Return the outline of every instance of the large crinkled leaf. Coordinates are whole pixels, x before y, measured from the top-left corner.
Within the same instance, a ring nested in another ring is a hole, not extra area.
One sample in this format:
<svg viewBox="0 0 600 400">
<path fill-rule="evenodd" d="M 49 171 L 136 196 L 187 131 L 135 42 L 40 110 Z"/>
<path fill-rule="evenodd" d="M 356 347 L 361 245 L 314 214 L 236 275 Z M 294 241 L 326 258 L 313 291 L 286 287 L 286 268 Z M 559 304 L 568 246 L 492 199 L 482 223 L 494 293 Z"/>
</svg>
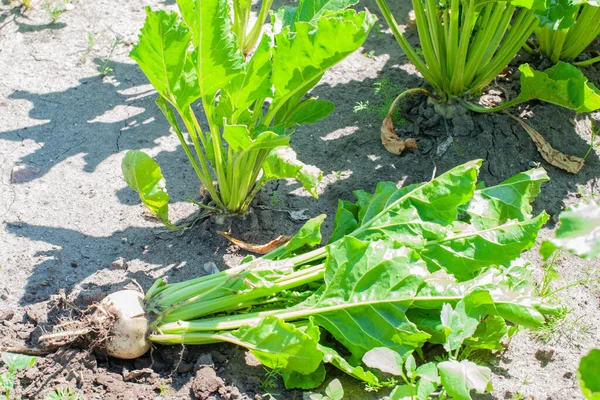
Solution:
<svg viewBox="0 0 600 400">
<path fill-rule="evenodd" d="M 477 300 L 478 307 L 474 308 L 472 303 L 470 309 L 477 312 L 476 317 L 480 319 L 487 315 L 497 315 L 511 322 L 529 327 L 537 327 L 545 322 L 540 310 L 550 313 L 554 313 L 558 310 L 553 305 L 544 303 L 535 295 L 535 289 L 530 279 L 527 285 L 523 284 L 514 287 L 510 268 L 501 270 L 492 268 L 484 273 L 468 281 L 458 282 L 453 276 L 442 271 L 438 271 L 426 277 L 412 308 L 421 308 L 429 310 L 438 310 L 449 301 L 443 299 L 455 298 L 457 302 L 464 298 L 468 301 Z M 409 313 L 410 319 L 420 327 L 424 325 L 423 330 L 428 332 L 432 330 L 437 332 L 438 341 L 445 334 L 437 322 L 435 313 Z M 445 339 L 440 343 L 445 343 Z"/>
<path fill-rule="evenodd" d="M 485 268 L 491 265 L 505 265 L 518 258 L 522 252 L 532 247 L 535 243 L 539 231 L 548 219 L 548 215 L 544 212 L 534 218 L 522 221 L 516 220 L 510 220 L 504 224 L 488 229 L 479 230 L 472 226 L 461 224 L 456 224 L 453 230 L 448 230 L 442 239 L 430 241 L 419 252 L 432 270 L 443 269 L 454 275 L 458 280 L 467 280 L 476 276 Z"/>
<path fill-rule="evenodd" d="M 211 106 L 216 93 L 243 68 L 243 55 L 237 44 L 237 40 L 232 32 L 230 10 L 228 0 L 195 0 L 194 9 L 194 17 L 190 19 L 188 23 L 193 34 L 192 41 L 194 48 L 194 57 L 201 93 L 205 106 Z"/>
<path fill-rule="evenodd" d="M 523 220 L 531 217 L 532 208 L 531 204 L 540 191 L 542 183 L 548 181 L 549 177 L 544 169 L 539 168 L 520 173 L 494 186 L 476 190 L 466 209 L 467 214 L 470 216 L 470 223 L 474 225 L 479 229 L 485 229 L 492 228 L 505 223 L 511 219 Z"/>
<path fill-rule="evenodd" d="M 422 282 L 422 276 L 428 274 L 425 266 L 416 259 L 412 251 L 405 248 L 394 248 L 384 242 L 363 242 L 348 236 L 331 247 L 325 265 L 325 284 L 316 294 L 290 311 L 313 316 L 316 323 L 326 329 L 351 352 L 358 360 L 369 350 L 376 347 L 386 347 L 405 355 L 421 345 L 430 336 L 420 331 L 406 318 L 405 313 Z"/>
<path fill-rule="evenodd" d="M 263 259 L 274 260 L 278 260 L 290 257 L 300 250 L 308 246 L 312 247 L 320 244 L 322 240 L 321 227 L 327 215 L 323 214 L 307 221 L 297 233 L 292 238 L 289 242 L 264 256 Z"/>
<path fill-rule="evenodd" d="M 136 191 L 139 195 L 144 205 L 165 224 L 170 227 L 174 227 L 170 222 L 168 216 L 168 203 L 170 198 L 165 187 L 165 180 L 162 174 L 160 167 L 152 158 L 142 151 L 136 150 L 130 150 L 126 154 L 122 162 L 122 170 L 125 180 L 129 187 Z"/>
<path fill-rule="evenodd" d="M 360 225 L 353 235 L 359 238 L 373 240 L 387 238 L 391 238 L 411 247 L 421 247 L 424 243 L 424 239 L 442 239 L 447 232 L 440 230 L 446 225 L 453 223 L 458 218 L 458 208 L 469 202 L 473 195 L 482 160 L 476 160 L 456 167 L 429 182 L 419 185 L 413 185 L 400 189 L 396 189 L 395 185 L 390 183 L 379 183 L 375 193 L 363 201 L 358 213 Z"/>
<path fill-rule="evenodd" d="M 476 393 L 484 393 L 490 385 L 491 377 L 491 371 L 489 368 L 480 366 L 467 360 L 464 360 L 460 362 L 452 360 L 442 362 L 437 365 L 439 371 L 441 382 L 447 393 L 456 400 L 471 400 L 470 392 L 474 389 Z"/>
<path fill-rule="evenodd" d="M 575 23 L 576 15 L 580 8 L 581 4 L 585 3 L 587 0 L 547 0 L 545 9 L 535 11 L 536 17 L 540 20 L 541 26 L 546 26 L 553 30 L 561 30 L 570 28 Z"/>
<path fill-rule="evenodd" d="M 256 326 L 244 326 L 237 330 L 226 334 L 231 337 L 229 341 L 248 348 L 262 364 L 273 369 L 284 369 L 288 371 L 293 371 L 303 374 L 310 374 L 317 370 L 323 359 L 323 354 L 318 348 L 319 333 L 318 328 L 309 321 L 304 331 L 291 324 L 283 321 L 273 316 L 268 316 Z"/>
<path fill-rule="evenodd" d="M 315 167 L 303 163 L 296 158 L 296 154 L 290 147 L 281 147 L 274 150 L 267 156 L 263 165 L 264 179 L 268 181 L 280 179 L 291 178 L 298 180 L 311 195 L 316 198 L 318 197 L 317 190 L 319 184 L 322 178 L 322 171 Z"/>
<path fill-rule="evenodd" d="M 600 349 L 592 349 L 588 354 L 581 359 L 577 374 L 582 391 L 585 397 L 589 400 L 600 400 L 600 374 L 597 372 L 600 364 Z"/>
<path fill-rule="evenodd" d="M 196 75 L 191 61 L 187 54 L 188 49 L 190 45 L 191 33 L 181 22 L 177 12 L 152 11 L 148 6 L 146 10 L 147 16 L 139 37 L 139 42 L 132 50 L 130 55 L 137 63 L 160 95 L 173 104 L 183 109 L 201 96 Z"/>
<path fill-rule="evenodd" d="M 518 97 L 514 101 L 527 101 L 533 99 L 538 99 L 580 112 L 591 112 L 600 109 L 600 90 L 591 82 L 587 79 L 579 69 L 570 64 L 559 61 L 556 65 L 542 72 L 533 70 L 528 64 L 524 64 L 519 67 L 521 74 L 521 91 Z"/>
<path fill-rule="evenodd" d="M 273 67 L 271 62 L 272 54 L 272 39 L 268 35 L 264 35 L 257 48 L 250 59 L 244 64 L 243 69 L 226 84 L 220 94 L 219 108 L 229 108 L 231 111 L 223 116 L 232 124 L 249 123 L 256 120 L 258 116 L 253 113 L 258 113 L 262 116 L 262 107 L 256 110 L 251 109 L 255 102 L 262 102 L 273 95 L 272 90 L 271 75 Z M 215 121 L 220 124 L 222 120 Z"/>
<path fill-rule="evenodd" d="M 358 0 L 303 0 L 299 2 L 296 12 L 295 22 L 309 22 L 314 21 L 317 19 L 327 11 L 336 12 L 347 8 L 358 3 Z"/>
<path fill-rule="evenodd" d="M 315 23 L 301 22 L 296 23 L 292 32 L 287 28 L 275 36 L 276 49 L 273 58 L 273 82 L 275 93 L 271 107 L 277 110 L 289 100 L 293 98 L 298 100 L 317 83 L 325 71 L 359 48 L 366 38 L 376 19 L 373 15 L 366 12 L 356 13 L 353 9 L 321 17 Z"/>
<path fill-rule="evenodd" d="M 560 225 L 556 232 L 556 237 L 549 241 L 543 243 L 541 251 L 543 256 L 548 257 L 552 252 L 558 248 L 569 251 L 583 258 L 588 259 L 600 255 L 600 206 L 592 201 L 588 203 L 581 203 L 561 213 L 559 217 Z"/>
</svg>

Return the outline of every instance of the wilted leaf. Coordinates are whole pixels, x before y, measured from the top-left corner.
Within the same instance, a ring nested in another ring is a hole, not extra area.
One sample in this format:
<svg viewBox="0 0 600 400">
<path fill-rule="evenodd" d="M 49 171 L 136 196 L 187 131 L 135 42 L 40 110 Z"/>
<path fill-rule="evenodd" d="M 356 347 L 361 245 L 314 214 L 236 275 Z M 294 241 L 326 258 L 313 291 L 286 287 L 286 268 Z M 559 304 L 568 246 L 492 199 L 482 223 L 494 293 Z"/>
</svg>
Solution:
<svg viewBox="0 0 600 400">
<path fill-rule="evenodd" d="M 519 118 L 507 112 L 506 114 L 518 122 L 529 135 L 536 145 L 538 150 L 542 156 L 549 164 L 562 169 L 572 174 L 576 174 L 583 168 L 585 160 L 579 157 L 565 154 L 553 148 L 550 143 L 545 140 L 542 135 Z"/>
<path fill-rule="evenodd" d="M 404 151 L 409 150 L 417 149 L 418 147 L 416 140 L 412 138 L 404 139 L 399 138 L 395 131 L 393 122 L 391 117 L 387 116 L 384 120 L 381 129 L 381 139 L 382 143 L 387 151 L 393 154 L 397 155 L 401 155 Z"/>
<path fill-rule="evenodd" d="M 247 243 L 243 241 L 233 238 L 230 234 L 221 231 L 217 231 L 217 233 L 223 236 L 240 248 L 247 251 L 257 254 L 266 254 L 284 245 L 289 242 L 291 238 L 290 236 L 280 235 L 275 239 L 265 244 L 257 244 Z"/>
</svg>

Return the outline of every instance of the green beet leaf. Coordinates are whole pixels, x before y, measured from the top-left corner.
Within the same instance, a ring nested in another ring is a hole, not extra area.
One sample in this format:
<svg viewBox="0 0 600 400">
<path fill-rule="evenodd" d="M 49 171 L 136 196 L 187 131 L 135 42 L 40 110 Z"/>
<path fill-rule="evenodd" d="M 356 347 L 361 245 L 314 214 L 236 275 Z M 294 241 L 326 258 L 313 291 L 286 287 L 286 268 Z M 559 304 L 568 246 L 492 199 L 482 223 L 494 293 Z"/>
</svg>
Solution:
<svg viewBox="0 0 600 400">
<path fill-rule="evenodd" d="M 542 255 L 547 258 L 558 248 L 566 250 L 586 259 L 597 257 L 600 253 L 600 206 L 592 201 L 588 203 L 581 203 L 561 213 L 559 217 L 560 225 L 556 232 L 556 238 L 549 241 L 544 242 L 541 249 Z"/>
<path fill-rule="evenodd" d="M 491 372 L 489 368 L 480 366 L 472 362 L 465 360 L 460 362 L 452 360 L 438 363 L 437 367 L 439 371 L 441 383 L 448 394 L 456 400 L 471 400 L 470 392 L 474 389 L 476 393 L 484 393 L 491 385 Z"/>
<path fill-rule="evenodd" d="M 192 42 L 195 49 L 193 57 L 199 80 L 200 91 L 205 104 L 210 109 L 216 93 L 234 76 L 243 69 L 243 54 L 237 46 L 237 42 L 231 26 L 229 1 L 225 0 L 196 0 L 194 7 L 194 17 L 190 21 L 192 36 Z"/>
<path fill-rule="evenodd" d="M 549 177 L 544 169 L 539 168 L 520 173 L 494 186 L 476 190 L 471 200 L 465 210 L 470 218 L 470 222 L 478 228 L 482 230 L 496 227 L 512 219 L 522 220 L 531 218 L 532 207 L 531 204 L 540 192 L 541 188 L 541 184 L 548 181 Z"/>
<path fill-rule="evenodd" d="M 366 370 L 360 366 L 353 366 L 349 361 L 344 358 L 335 350 L 327 346 L 320 345 L 319 348 L 324 355 L 323 362 L 331 364 L 345 373 L 365 383 L 374 389 L 377 389 L 381 387 L 381 381 L 371 372 Z"/>
<path fill-rule="evenodd" d="M 367 367 L 376 369 L 383 372 L 397 376 L 403 375 L 403 359 L 401 355 L 390 349 L 383 347 L 378 347 L 370 350 L 364 354 L 362 361 Z"/>
<path fill-rule="evenodd" d="M 284 382 L 285 387 L 288 389 L 312 389 L 319 386 L 324 382 L 326 375 L 326 369 L 322 363 L 315 371 L 309 374 L 303 374 L 293 371 L 282 371 L 281 375 Z"/>
<path fill-rule="evenodd" d="M 300 125 L 313 123 L 328 116 L 335 108 L 333 103 L 325 100 L 319 100 L 316 98 L 309 98 L 300 103 L 282 122 L 286 128 L 292 127 L 296 125 Z"/>
<path fill-rule="evenodd" d="M 323 214 L 307 221 L 299 231 L 292 238 L 289 242 L 264 256 L 263 259 L 274 260 L 278 260 L 290 257 L 297 252 L 297 251 L 306 247 L 312 247 L 320 244 L 322 240 L 321 227 L 327 215 Z"/>
<path fill-rule="evenodd" d="M 311 374 L 317 370 L 323 359 L 323 354 L 318 348 L 319 330 L 309 322 L 305 332 L 297 328 L 292 324 L 287 323 L 275 317 L 267 317 L 256 326 L 243 326 L 239 330 L 228 333 L 232 337 L 228 341 L 241 345 L 249 349 L 261 363 L 270 368 L 297 372 L 303 374 Z"/>
<path fill-rule="evenodd" d="M 421 276 L 426 273 L 425 265 L 416 259 L 413 252 L 405 248 L 395 249 L 383 242 L 367 243 L 347 236 L 331 248 L 325 266 L 325 284 L 314 296 L 289 311 L 309 314 L 314 317 L 315 322 L 329 332 L 359 360 L 370 350 L 377 347 L 386 347 L 404 355 L 425 343 L 429 335 L 420 331 L 406 318 L 405 313 L 422 282 Z"/>
<path fill-rule="evenodd" d="M 191 34 L 188 28 L 180 22 L 179 16 L 176 12 L 152 11 L 148 6 L 146 10 L 147 16 L 139 37 L 139 42 L 132 50 L 130 55 L 137 63 L 160 95 L 171 103 L 183 109 L 201 96 L 200 92 L 197 77 L 190 59 L 187 54 L 191 38 Z"/>
<path fill-rule="evenodd" d="M 588 354 L 581 359 L 577 374 L 583 394 L 588 400 L 600 400 L 600 374 L 597 372 L 600 364 L 600 349 L 592 349 Z"/>
<path fill-rule="evenodd" d="M 21 354 L 6 352 L 1 352 L 1 358 L 3 362 L 9 371 L 13 372 L 25 369 L 34 365 L 36 357 Z"/>
<path fill-rule="evenodd" d="M 176 229 L 169 220 L 168 215 L 168 203 L 170 198 L 165 187 L 165 180 L 158 164 L 149 156 L 142 151 L 134 150 L 130 150 L 126 154 L 122 162 L 122 169 L 125 180 L 129 187 L 136 191 L 145 206 L 164 223 L 171 228 Z"/>
<path fill-rule="evenodd" d="M 519 67 L 521 74 L 521 92 L 517 98 L 510 103 L 521 102 L 533 99 L 538 99 L 574 110 L 580 113 L 587 112 L 591 112 L 600 109 L 600 90 L 584 76 L 582 72 L 571 64 L 559 62 L 556 65 L 542 72 L 533 70 L 528 64 L 524 64 Z"/>
<path fill-rule="evenodd" d="M 279 113 L 280 109 L 288 103 L 295 105 L 300 98 L 318 82 L 325 71 L 356 50 L 365 39 L 376 20 L 374 16 L 366 12 L 357 13 L 353 10 L 348 10 L 320 17 L 314 24 L 309 22 L 297 22 L 292 33 L 287 27 L 280 33 L 275 36 L 276 50 L 272 59 L 273 67 L 272 79 L 275 92 L 271 106 L 266 118 L 269 123 L 277 113 L 282 121 L 287 119 L 287 115 Z"/>
<path fill-rule="evenodd" d="M 305 164 L 298 160 L 294 151 L 287 147 L 280 147 L 272 152 L 268 155 L 263 166 L 264 178 L 267 181 L 288 178 L 292 178 L 301 182 L 303 186 L 313 197 L 317 198 L 317 188 L 322 179 L 322 171 L 313 166 Z"/>
</svg>

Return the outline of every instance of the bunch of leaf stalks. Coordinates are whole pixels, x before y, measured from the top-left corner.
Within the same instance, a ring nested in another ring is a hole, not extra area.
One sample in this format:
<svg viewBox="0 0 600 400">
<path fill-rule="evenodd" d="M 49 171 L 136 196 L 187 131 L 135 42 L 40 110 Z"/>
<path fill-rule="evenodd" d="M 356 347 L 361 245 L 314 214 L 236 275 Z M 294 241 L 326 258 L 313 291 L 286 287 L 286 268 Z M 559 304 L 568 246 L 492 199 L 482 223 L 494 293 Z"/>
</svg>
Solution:
<svg viewBox="0 0 600 400">
<path fill-rule="evenodd" d="M 301 0 L 295 8 L 288 7 L 280 13 L 282 20 L 280 29 L 271 35 L 263 34 L 256 49 L 250 57 L 245 57 L 242 50 L 254 40 L 254 32 L 250 39 L 242 38 L 246 23 L 232 23 L 228 0 L 177 0 L 180 13 L 147 10 L 147 17 L 139 39 L 131 54 L 159 94 L 157 103 L 179 139 L 183 149 L 206 194 L 204 202 L 190 201 L 214 213 L 243 214 L 262 187 L 270 181 L 286 178 L 297 179 L 315 198 L 322 173 L 316 167 L 308 166 L 297 160 L 289 145 L 295 126 L 312 123 L 330 114 L 335 107 L 331 102 L 305 96 L 320 80 L 324 73 L 360 47 L 377 19 L 369 13 L 344 8 L 353 0 L 324 5 L 308 0 Z M 122 164 L 123 174 L 128 185 L 138 192 L 145 206 L 170 228 L 179 228 L 170 222 L 168 215 L 169 197 L 160 167 L 149 155 L 137 150 L 127 152 Z M 236 1 L 235 19 L 246 18 L 251 2 Z M 204 115 L 198 117 L 193 104 L 201 98 Z M 237 9 L 244 2 L 246 9 Z"/>
<path fill-rule="evenodd" d="M 559 21 L 548 21 L 535 31 L 535 35 L 541 52 L 551 59 L 552 63 L 556 63 L 561 60 L 567 62 L 572 62 L 578 66 L 586 66 L 600 61 L 600 56 L 577 62 L 574 62 L 584 51 L 600 34 L 600 4 L 592 0 L 582 2 L 580 1 L 574 1 L 568 2 L 565 8 L 571 11 L 565 17 Z"/>
<path fill-rule="evenodd" d="M 514 263 L 521 253 L 533 245 L 539 230 L 547 219 L 547 214 L 531 215 L 531 202 L 539 192 L 541 183 L 548 180 L 544 170 L 537 169 L 519 174 L 491 188 L 476 184 L 481 161 L 473 161 L 457 167 L 428 182 L 399 188 L 392 182 L 379 183 L 374 194 L 356 190 L 357 202 L 339 201 L 334 230 L 328 245 L 311 250 L 306 248 L 320 243 L 322 216 L 312 219 L 285 245 L 260 258 L 243 260 L 239 266 L 214 274 L 179 283 L 168 284 L 161 278 L 143 296 L 134 292 L 128 303 L 137 303 L 141 312 L 115 313 L 118 321 L 133 321 L 135 326 L 125 335 L 127 343 L 122 345 L 121 332 L 113 333 L 107 347 L 112 356 L 131 358 L 143 354 L 151 344 L 176 344 L 197 345 L 226 342 L 246 347 L 266 366 L 280 371 L 287 387 L 309 388 L 318 386 L 325 378 L 325 364 L 331 364 L 376 389 L 391 384 L 380 374 L 361 365 L 361 359 L 371 349 L 385 347 L 405 357 L 414 351 L 420 354 L 426 344 L 444 344 L 457 333 L 446 327 L 441 311 L 477 301 L 474 327 L 494 326 L 493 331 L 479 329 L 470 333 L 470 348 L 464 352 L 461 343 L 451 348 L 453 358 L 480 349 L 501 349 L 500 340 L 508 335 L 508 325 L 539 326 L 544 323 L 544 314 L 554 312 L 555 308 L 536 296 L 526 267 Z M 121 300 L 113 300 L 111 307 L 117 307 Z M 137 345 L 126 338 L 138 338 Z"/>
</svg>

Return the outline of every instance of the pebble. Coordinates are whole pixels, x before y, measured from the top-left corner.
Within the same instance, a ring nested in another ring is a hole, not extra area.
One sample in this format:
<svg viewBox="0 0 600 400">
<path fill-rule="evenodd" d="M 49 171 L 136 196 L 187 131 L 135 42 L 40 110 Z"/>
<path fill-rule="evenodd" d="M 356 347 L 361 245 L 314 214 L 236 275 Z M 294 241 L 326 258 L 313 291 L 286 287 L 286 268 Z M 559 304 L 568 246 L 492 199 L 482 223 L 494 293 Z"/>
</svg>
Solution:
<svg viewBox="0 0 600 400">
<path fill-rule="evenodd" d="M 112 262 L 111 266 L 114 268 L 125 269 L 127 268 L 127 264 L 123 258 L 121 257 L 119 257 L 119 258 Z"/>
</svg>

